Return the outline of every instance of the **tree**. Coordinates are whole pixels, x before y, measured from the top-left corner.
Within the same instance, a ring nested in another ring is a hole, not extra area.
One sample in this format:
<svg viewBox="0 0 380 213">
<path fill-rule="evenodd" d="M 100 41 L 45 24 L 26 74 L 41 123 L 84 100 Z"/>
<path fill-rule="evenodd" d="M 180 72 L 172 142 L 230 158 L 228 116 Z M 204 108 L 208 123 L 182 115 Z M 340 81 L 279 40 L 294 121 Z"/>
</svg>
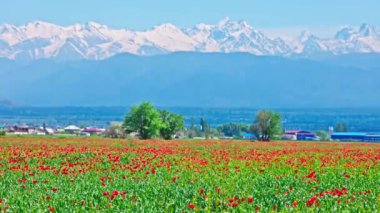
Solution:
<svg viewBox="0 0 380 213">
<path fill-rule="evenodd" d="M 335 128 L 335 131 L 338 132 L 342 132 L 343 130 L 343 128 L 340 122 L 338 123 L 337 124 Z"/>
<path fill-rule="evenodd" d="M 132 107 L 129 113 L 126 115 L 124 125 L 126 133 L 138 132 L 141 139 L 149 139 L 155 136 L 157 136 L 162 125 L 161 117 L 159 112 L 151 103 L 147 102 L 143 102 L 143 103 L 137 106 Z"/>
<path fill-rule="evenodd" d="M 241 137 L 243 133 L 249 132 L 249 125 L 245 124 L 235 123 L 230 123 L 228 124 L 224 124 L 218 127 L 217 129 L 221 132 L 226 136 L 231 137 Z"/>
<path fill-rule="evenodd" d="M 209 125 L 206 120 L 202 117 L 200 120 L 201 130 L 204 134 L 205 138 L 208 139 L 210 138 L 210 129 Z"/>
<path fill-rule="evenodd" d="M 200 120 L 201 131 L 204 132 L 205 132 L 208 124 L 207 124 L 206 120 L 202 117 Z"/>
<path fill-rule="evenodd" d="M 184 120 L 183 116 L 174 113 L 170 113 L 169 111 L 164 110 L 160 111 L 160 112 L 162 123 L 162 125 L 160 129 L 160 136 L 166 140 L 171 140 L 173 135 L 184 128 Z"/>
<path fill-rule="evenodd" d="M 275 112 L 264 110 L 260 111 L 259 111 L 251 128 L 252 133 L 254 133 L 259 141 L 270 141 L 281 134 L 282 132 L 281 122 L 281 118 L 280 114 Z"/>
<path fill-rule="evenodd" d="M 342 122 L 338 122 L 334 130 L 336 131 L 334 132 L 347 132 L 348 130 L 348 126 L 347 122 L 341 123 Z"/>
<path fill-rule="evenodd" d="M 196 137 L 198 132 L 198 128 L 197 127 L 194 123 L 194 119 L 192 116 L 191 121 L 190 129 L 189 127 L 186 132 L 187 136 L 187 137 L 192 138 Z"/>
<path fill-rule="evenodd" d="M 329 135 L 326 131 L 320 130 L 321 131 L 317 131 L 316 134 L 320 139 L 322 141 L 328 141 L 330 140 L 330 136 Z"/>
<path fill-rule="evenodd" d="M 342 131 L 344 132 L 348 132 L 348 126 L 347 122 L 344 122 L 343 124 Z"/>
<path fill-rule="evenodd" d="M 224 133 L 220 132 L 217 128 L 209 128 L 208 133 L 208 137 L 210 138 L 214 138 L 214 137 L 218 138 L 224 135 L 222 134 Z"/>
</svg>

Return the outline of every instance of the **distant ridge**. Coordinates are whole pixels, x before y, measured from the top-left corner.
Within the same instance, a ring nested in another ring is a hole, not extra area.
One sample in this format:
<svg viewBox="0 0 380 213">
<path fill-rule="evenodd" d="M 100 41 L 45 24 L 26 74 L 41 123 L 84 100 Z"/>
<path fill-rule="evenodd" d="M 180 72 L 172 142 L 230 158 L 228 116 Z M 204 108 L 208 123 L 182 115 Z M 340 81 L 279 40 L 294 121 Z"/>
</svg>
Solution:
<svg viewBox="0 0 380 213">
<path fill-rule="evenodd" d="M 245 21 L 234 21 L 226 18 L 215 24 L 200 24 L 187 28 L 180 28 L 172 24 L 168 23 L 157 26 L 145 31 L 136 31 L 125 29 L 112 29 L 105 25 L 92 22 L 84 24 L 76 24 L 64 27 L 41 21 L 35 21 L 19 26 L 8 24 L 0 25 L 0 57 L 19 60 L 54 59 L 64 61 L 85 59 L 102 60 L 121 53 L 127 53 L 144 56 L 166 54 L 176 52 L 219 52 L 224 53 L 245 52 L 256 55 L 277 56 L 315 56 L 327 54 L 336 55 L 359 53 L 380 53 L 380 33 L 379 29 L 368 24 L 363 24 L 357 29 L 350 27 L 344 27 L 331 38 L 320 38 L 310 33 L 306 32 L 292 39 L 272 38 L 259 31 Z"/>
<path fill-rule="evenodd" d="M 130 54 L 121 54 L 101 61 L 85 60 L 65 62 L 50 60 L 39 60 L 23 63 L 16 61 L 6 60 L 0 61 L 0 100 L 13 100 L 18 103 L 30 106 L 130 106 L 145 101 L 151 101 L 159 106 L 198 107 L 246 107 L 250 108 L 273 107 L 293 108 L 298 107 L 316 108 L 331 107 L 380 107 L 380 54 L 369 54 L 330 56 L 326 56 L 313 59 L 295 58 L 288 58 L 273 56 L 257 56 L 246 53 L 213 53 L 180 52 L 163 55 L 147 56 L 138 56 Z"/>
<path fill-rule="evenodd" d="M 12 107 L 16 106 L 12 101 L 8 100 L 0 100 L 0 107 L 3 108 L 8 107 Z"/>
</svg>

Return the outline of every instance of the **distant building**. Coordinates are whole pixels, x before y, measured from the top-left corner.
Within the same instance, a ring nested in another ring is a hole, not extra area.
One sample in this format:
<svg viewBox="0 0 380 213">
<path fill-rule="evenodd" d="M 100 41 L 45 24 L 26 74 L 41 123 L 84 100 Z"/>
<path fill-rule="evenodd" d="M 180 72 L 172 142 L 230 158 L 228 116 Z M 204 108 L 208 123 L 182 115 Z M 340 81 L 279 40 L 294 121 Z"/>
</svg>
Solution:
<svg viewBox="0 0 380 213">
<path fill-rule="evenodd" d="M 313 132 L 298 130 L 285 130 L 282 139 L 285 140 L 318 140 L 318 138 Z"/>
<path fill-rule="evenodd" d="M 222 136 L 220 137 L 219 138 L 219 139 L 224 140 L 232 140 L 235 138 L 226 136 Z"/>
<path fill-rule="evenodd" d="M 74 125 L 70 125 L 64 128 L 64 132 L 68 134 L 79 134 L 81 130 L 82 129 Z"/>
<path fill-rule="evenodd" d="M 177 132 L 174 137 L 174 138 L 178 139 L 182 139 L 185 138 L 185 133 L 181 131 L 182 132 Z"/>
<path fill-rule="evenodd" d="M 39 130 L 39 132 L 49 135 L 53 135 L 57 132 L 52 128 L 47 127 L 43 128 L 45 127 L 41 127 L 37 130 Z"/>
<path fill-rule="evenodd" d="M 336 132 L 331 135 L 331 138 L 336 141 L 351 141 L 370 142 L 380 142 L 380 134 L 372 134 L 360 132 Z"/>
<path fill-rule="evenodd" d="M 14 131 L 17 132 L 24 132 L 28 133 L 30 128 L 29 126 L 25 125 L 17 125 L 15 126 L 14 127 Z"/>
<path fill-rule="evenodd" d="M 91 134 L 87 132 L 80 132 L 80 136 L 84 136 L 88 137 L 92 135 Z"/>
<path fill-rule="evenodd" d="M 81 132 L 90 133 L 88 134 L 94 135 L 99 134 L 105 131 L 105 129 L 101 129 L 96 127 L 88 127 L 84 128 Z"/>
<path fill-rule="evenodd" d="M 243 134 L 242 138 L 245 140 L 252 140 L 256 139 L 256 135 L 251 133 L 247 133 Z"/>
<path fill-rule="evenodd" d="M 380 134 L 367 134 L 364 138 L 364 140 L 362 141 L 367 142 L 380 142 Z"/>
<path fill-rule="evenodd" d="M 36 130 L 32 127 L 26 126 L 28 125 L 16 125 L 8 128 L 9 133 L 14 134 L 20 135 L 25 134 L 29 134 L 35 131 Z"/>
<path fill-rule="evenodd" d="M 366 134 L 367 133 L 357 132 L 335 132 L 331 135 L 331 139 L 338 141 L 363 141 Z"/>
</svg>

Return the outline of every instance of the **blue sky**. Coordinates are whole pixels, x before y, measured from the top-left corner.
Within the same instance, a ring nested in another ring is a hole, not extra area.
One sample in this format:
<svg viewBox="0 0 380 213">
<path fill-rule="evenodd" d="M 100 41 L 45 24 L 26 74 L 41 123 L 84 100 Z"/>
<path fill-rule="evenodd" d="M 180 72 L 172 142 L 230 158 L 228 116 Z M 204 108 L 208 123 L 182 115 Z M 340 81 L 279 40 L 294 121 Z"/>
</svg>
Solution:
<svg viewBox="0 0 380 213">
<path fill-rule="evenodd" d="M 93 21 L 105 24 L 115 28 L 126 28 L 138 30 L 146 29 L 158 24 L 169 22 L 182 27 L 191 26 L 197 23 L 215 23 L 227 16 L 235 20 L 246 20 L 254 26 L 260 28 L 276 29 L 303 27 L 315 28 L 348 25 L 358 25 L 364 22 L 380 26 L 380 0 L 63 0 L 56 1 L 48 0 L 5 0 L 0 2 L 0 23 L 10 23 L 18 25 L 35 20 L 41 20 L 63 25 Z"/>
</svg>

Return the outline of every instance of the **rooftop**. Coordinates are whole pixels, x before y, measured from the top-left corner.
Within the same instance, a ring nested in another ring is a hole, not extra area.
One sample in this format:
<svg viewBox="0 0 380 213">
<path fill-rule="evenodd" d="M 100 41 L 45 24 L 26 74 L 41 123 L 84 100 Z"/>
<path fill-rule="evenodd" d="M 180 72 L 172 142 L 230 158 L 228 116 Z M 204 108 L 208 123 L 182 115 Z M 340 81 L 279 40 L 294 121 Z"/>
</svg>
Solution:
<svg viewBox="0 0 380 213">
<path fill-rule="evenodd" d="M 367 133 L 359 132 L 334 132 L 333 135 L 338 136 L 347 136 L 345 135 L 349 136 L 347 135 L 352 136 L 363 136 L 367 135 Z"/>
</svg>

